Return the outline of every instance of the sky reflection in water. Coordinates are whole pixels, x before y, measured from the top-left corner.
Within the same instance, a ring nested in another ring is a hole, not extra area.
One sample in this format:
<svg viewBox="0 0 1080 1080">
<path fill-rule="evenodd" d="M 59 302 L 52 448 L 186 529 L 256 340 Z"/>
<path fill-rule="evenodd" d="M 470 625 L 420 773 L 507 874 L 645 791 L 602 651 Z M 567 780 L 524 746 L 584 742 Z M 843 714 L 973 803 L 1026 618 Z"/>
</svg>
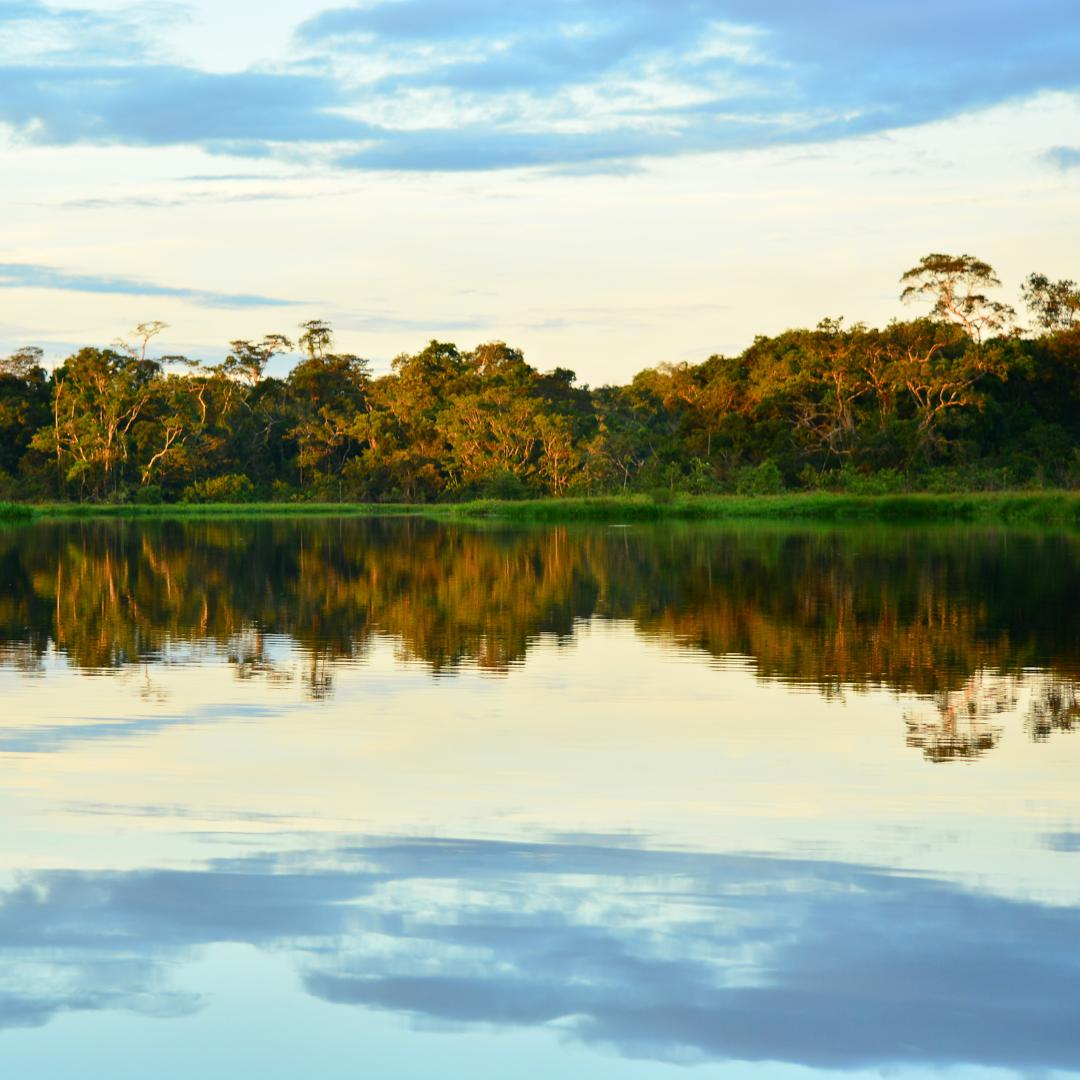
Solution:
<svg viewBox="0 0 1080 1080">
<path fill-rule="evenodd" d="M 1077 543 L 1070 537 L 939 530 L 931 533 L 688 529 L 481 531 L 410 522 L 43 526 L 0 533 L 3 722 L 0 726 L 0 810 L 8 827 L 0 883 L 0 1052 L 30 1076 L 127 1076 L 140 1044 L 160 1052 L 158 1076 L 232 1076 L 230 1035 L 252 1011 L 320 1065 L 319 1075 L 483 1075 L 511 1063 L 516 1075 L 665 1076 L 693 1063 L 711 1075 L 787 1075 L 789 1065 L 831 1073 L 894 1067 L 917 1076 L 949 1067 L 1080 1072 L 1080 812 L 1077 723 Z M 284 963 L 277 1003 L 260 1007 L 260 964 Z M 224 1034 L 191 1038 L 221 1010 L 230 1018 Z M 285 1075 L 286 1060 L 266 1053 L 263 1075 Z"/>
</svg>

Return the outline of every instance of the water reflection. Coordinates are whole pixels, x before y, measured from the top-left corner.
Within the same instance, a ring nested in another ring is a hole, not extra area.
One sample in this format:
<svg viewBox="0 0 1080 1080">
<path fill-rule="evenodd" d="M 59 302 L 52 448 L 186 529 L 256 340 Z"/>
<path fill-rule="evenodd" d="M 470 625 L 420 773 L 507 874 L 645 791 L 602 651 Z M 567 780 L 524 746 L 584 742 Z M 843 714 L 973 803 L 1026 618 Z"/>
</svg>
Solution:
<svg viewBox="0 0 1080 1080">
<path fill-rule="evenodd" d="M 1076 682 L 1051 677 L 1040 695 L 1033 703 L 1026 720 L 1026 726 L 1032 738 L 1038 742 L 1046 742 L 1055 732 L 1070 733 L 1080 727 L 1080 697 Z"/>
<path fill-rule="evenodd" d="M 597 618 L 627 620 L 643 635 L 715 657 L 749 656 L 761 677 L 812 686 L 828 696 L 878 685 L 921 696 L 926 705 L 906 716 L 908 744 L 938 762 L 978 757 L 998 744 L 1001 714 L 1014 707 L 1025 678 L 1038 697 L 1027 706 L 1027 731 L 1037 741 L 1076 725 L 1080 609 L 1062 598 L 1080 594 L 1080 553 L 1076 537 L 969 530 L 780 531 L 707 528 L 477 529 L 416 520 L 348 520 L 255 522 L 90 522 L 0 531 L 0 664 L 38 674 L 52 648 L 84 672 L 118 672 L 135 666 L 225 659 L 239 678 L 284 686 L 298 678 L 314 700 L 331 695 L 337 667 L 364 659 L 377 636 L 397 641 L 401 659 L 447 675 L 468 664 L 497 675 L 524 661 L 537 638 L 569 642 L 582 621 Z M 278 662 L 272 646 L 275 637 L 298 643 L 305 659 L 299 671 Z M 150 699 L 158 692 L 149 671 L 141 692 Z"/>
<path fill-rule="evenodd" d="M 1018 696 L 1015 680 L 981 673 L 969 678 L 959 690 L 938 693 L 934 699 L 934 715 L 928 716 L 926 712 L 909 712 L 906 718 L 908 746 L 921 748 L 929 761 L 939 762 L 976 757 L 996 747 L 1004 731 L 999 718 L 1016 707 Z"/>
<path fill-rule="evenodd" d="M 380 1075 L 670 1080 L 678 1064 L 699 1063 L 703 1077 L 793 1074 L 895 1068 L 920 1076 L 955 1067 L 1079 1072 L 1080 803 L 1074 778 L 1080 759 L 1080 625 L 1077 539 L 987 531 L 841 531 L 680 528 L 491 530 L 411 520 L 239 523 L 76 523 L 0 531 L 0 819 L 0 1057 L 13 1075 L 123 1078 L 233 1075 L 232 1058 L 253 1048 L 236 1032 L 274 1029 L 303 1062 L 339 1052 L 326 1077 L 382 1068 Z M 302 1075 L 266 1049 L 259 1075 Z M 269 963 L 282 975 L 274 995 L 259 996 Z"/>
<path fill-rule="evenodd" d="M 1066 946 L 1080 934 L 1080 911 L 977 894 L 933 879 L 843 863 L 648 850 L 599 842 L 531 844 L 417 839 L 356 843 L 323 853 L 251 856 L 195 870 L 32 874 L 0 898 L 0 1026 L 41 1024 L 60 1011 L 124 1008 L 156 1016 L 184 1016 L 205 1004 L 200 997 L 175 989 L 172 971 L 199 946 L 234 941 L 291 953 L 309 994 L 333 1003 L 384 1009 L 461 1024 L 554 1025 L 577 1040 L 614 1046 L 623 1054 L 675 1061 L 772 1060 L 831 1069 L 892 1063 L 973 1064 L 1029 1069 L 1080 1067 L 1076 1001 L 1080 986 L 1080 955 Z"/>
</svg>

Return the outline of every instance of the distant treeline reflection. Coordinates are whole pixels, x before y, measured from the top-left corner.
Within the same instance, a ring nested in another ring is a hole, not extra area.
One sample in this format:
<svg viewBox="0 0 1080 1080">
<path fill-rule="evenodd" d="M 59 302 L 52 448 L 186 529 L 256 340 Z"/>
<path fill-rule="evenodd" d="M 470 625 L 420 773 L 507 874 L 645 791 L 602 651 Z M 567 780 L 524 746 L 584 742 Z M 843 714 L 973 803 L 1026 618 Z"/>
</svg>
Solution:
<svg viewBox="0 0 1080 1080">
<path fill-rule="evenodd" d="M 800 531 L 695 527 L 486 530 L 412 518 L 241 522 L 170 521 L 156 522 L 95 521 L 36 526 L 0 532 L 0 645 L 4 663 L 36 671 L 51 645 L 82 670 L 101 672 L 165 659 L 181 645 L 209 645 L 226 653 L 242 677 L 275 672 L 266 639 L 281 634 L 295 641 L 307 659 L 310 693 L 329 694 L 336 663 L 361 658 L 376 635 L 396 640 L 405 659 L 424 663 L 435 673 L 451 673 L 466 663 L 497 674 L 522 661 L 540 634 L 571 641 L 577 621 L 598 618 L 629 621 L 643 635 L 715 657 L 749 656 L 761 677 L 812 685 L 827 694 L 879 685 L 926 696 L 936 715 L 909 718 L 909 741 L 936 759 L 975 755 L 995 743 L 993 716 L 1016 698 L 1015 685 L 1034 669 L 1043 672 L 1038 699 L 1029 705 L 1029 731 L 1038 739 L 1077 723 L 1075 681 L 1080 675 L 1080 608 L 1066 599 L 1080 595 L 1080 544 L 1072 536 L 981 531 Z"/>
</svg>

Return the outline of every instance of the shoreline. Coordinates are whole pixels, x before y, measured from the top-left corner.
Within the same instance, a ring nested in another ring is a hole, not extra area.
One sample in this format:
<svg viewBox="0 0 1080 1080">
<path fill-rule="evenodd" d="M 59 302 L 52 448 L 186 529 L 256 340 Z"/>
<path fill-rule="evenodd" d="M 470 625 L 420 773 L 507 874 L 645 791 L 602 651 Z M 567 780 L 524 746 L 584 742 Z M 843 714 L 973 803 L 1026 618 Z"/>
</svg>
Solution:
<svg viewBox="0 0 1080 1080">
<path fill-rule="evenodd" d="M 672 495 L 670 499 L 646 495 L 574 497 L 511 501 L 485 499 L 459 503 L 413 504 L 278 503 L 119 505 L 80 503 L 60 504 L 0 503 L 0 521 L 14 523 L 44 520 L 110 518 L 151 520 L 256 517 L 422 517 L 443 520 L 492 520 L 527 523 L 690 521 L 799 521 L 858 522 L 877 521 L 898 524 L 937 522 L 973 522 L 1080 526 L 1080 492 L 1066 491 L 937 494 L 852 495 L 814 492 L 779 495 Z"/>
</svg>

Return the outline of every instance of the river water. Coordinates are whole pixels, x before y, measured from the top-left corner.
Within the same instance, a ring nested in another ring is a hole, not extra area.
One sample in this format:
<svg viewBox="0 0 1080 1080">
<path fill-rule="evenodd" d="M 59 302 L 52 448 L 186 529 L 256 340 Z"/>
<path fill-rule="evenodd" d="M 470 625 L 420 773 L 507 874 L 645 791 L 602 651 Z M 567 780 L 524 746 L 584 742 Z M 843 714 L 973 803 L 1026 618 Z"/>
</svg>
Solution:
<svg viewBox="0 0 1080 1080">
<path fill-rule="evenodd" d="M 21 1080 L 422 1077 L 442 1080 L 878 1076 L 1080 1075 L 1080 538 L 990 529 L 817 529 L 656 526 L 517 529 L 399 520 L 43 523 L 0 533 L 0 1069 Z"/>
</svg>

